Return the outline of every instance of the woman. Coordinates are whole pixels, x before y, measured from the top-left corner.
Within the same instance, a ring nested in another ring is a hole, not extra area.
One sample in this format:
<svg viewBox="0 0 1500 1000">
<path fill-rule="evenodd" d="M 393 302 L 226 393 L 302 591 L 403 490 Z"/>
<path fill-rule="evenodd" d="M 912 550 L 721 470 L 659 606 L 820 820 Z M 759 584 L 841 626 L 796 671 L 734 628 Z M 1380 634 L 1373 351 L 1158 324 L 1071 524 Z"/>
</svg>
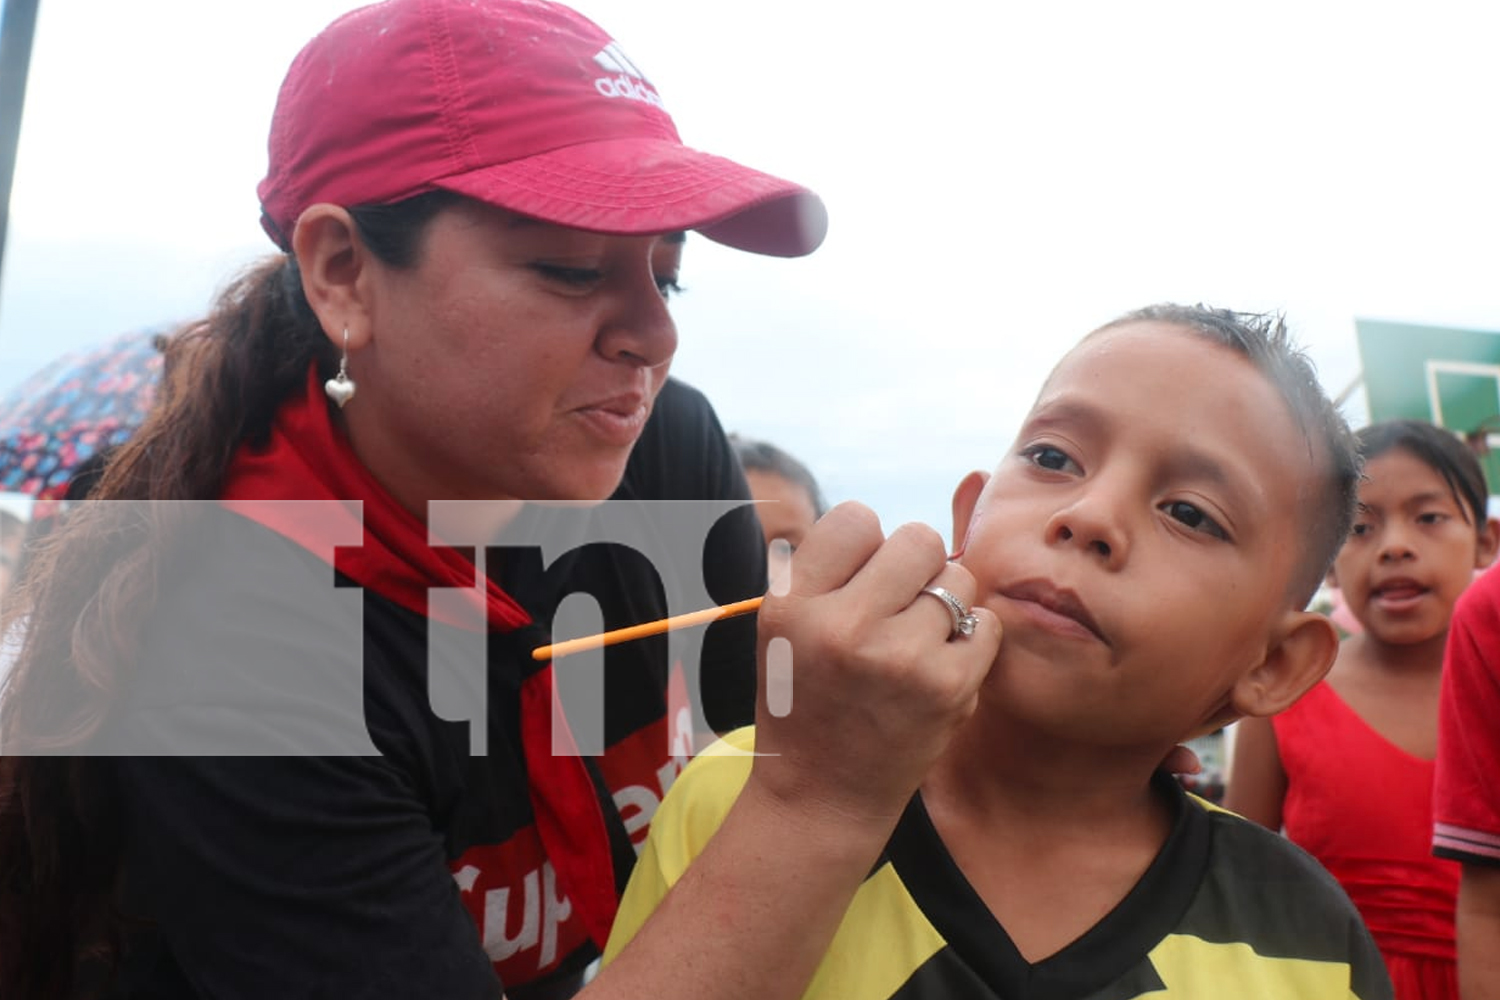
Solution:
<svg viewBox="0 0 1500 1000">
<path fill-rule="evenodd" d="M 272 123 L 269 172 L 259 188 L 264 227 L 283 252 L 232 284 L 210 316 L 173 338 L 157 406 L 102 474 L 94 503 L 75 509 L 41 551 L 0 634 L 25 634 L 0 719 L 6 739 L 0 824 L 0 994 L 7 996 L 559 996 L 573 992 L 606 933 L 650 810 L 682 762 L 665 680 L 648 669 L 609 675 L 603 756 L 571 756 L 550 708 L 551 669 L 526 655 L 543 642 L 522 593 L 496 583 L 526 561 L 508 550 L 497 573 L 475 574 L 480 551 L 531 500 L 599 501 L 614 492 L 677 346 L 666 300 L 676 283 L 684 229 L 749 251 L 794 256 L 814 250 L 826 229 L 822 204 L 806 189 L 682 147 L 660 98 L 605 32 L 568 9 L 529 0 L 392 0 L 339 18 L 290 67 Z M 971 591 L 930 530 L 883 537 L 867 511 L 849 510 L 802 589 L 820 598 L 767 617 L 763 639 L 798 641 L 797 716 L 769 721 L 754 788 L 698 874 L 590 995 L 703 995 L 731 984 L 768 996 L 794 996 L 925 765 L 967 709 L 994 642 L 946 643 L 948 611 L 917 594 L 934 577 L 965 600 Z M 822 635 L 812 619 L 883 610 L 858 637 Z M 627 593 L 649 583 L 638 566 L 612 584 Z M 891 745 L 904 748 L 899 762 L 869 767 Z"/>
</svg>

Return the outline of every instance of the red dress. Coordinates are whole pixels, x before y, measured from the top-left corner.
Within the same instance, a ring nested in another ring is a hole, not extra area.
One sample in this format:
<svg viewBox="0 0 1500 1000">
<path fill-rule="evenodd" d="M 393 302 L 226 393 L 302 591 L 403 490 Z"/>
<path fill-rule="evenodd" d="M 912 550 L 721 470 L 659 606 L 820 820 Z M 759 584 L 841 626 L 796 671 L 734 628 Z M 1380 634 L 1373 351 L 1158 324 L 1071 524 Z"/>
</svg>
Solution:
<svg viewBox="0 0 1500 1000">
<path fill-rule="evenodd" d="M 1272 721 L 1288 785 L 1282 813 L 1286 835 L 1317 858 L 1345 889 L 1358 908 L 1384 956 L 1393 981 L 1397 1000 L 1458 1000 L 1454 922 L 1460 866 L 1431 855 L 1434 764 L 1398 748 L 1366 724 L 1325 681 Z"/>
</svg>

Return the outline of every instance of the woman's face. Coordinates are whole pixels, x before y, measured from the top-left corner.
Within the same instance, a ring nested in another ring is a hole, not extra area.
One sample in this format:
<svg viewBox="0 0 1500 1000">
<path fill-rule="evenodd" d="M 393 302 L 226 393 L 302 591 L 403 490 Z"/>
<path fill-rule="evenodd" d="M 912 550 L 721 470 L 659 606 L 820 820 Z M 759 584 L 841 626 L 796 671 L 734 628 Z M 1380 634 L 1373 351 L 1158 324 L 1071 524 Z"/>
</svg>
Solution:
<svg viewBox="0 0 1500 1000">
<path fill-rule="evenodd" d="M 609 236 L 546 224 L 465 201 L 439 213 L 427 229 L 416 265 L 402 270 L 375 264 L 368 279 L 370 341 L 350 356 L 349 369 L 359 394 L 343 411 L 356 451 L 378 480 L 404 505 L 420 513 L 428 499 L 603 500 L 613 492 L 665 378 L 678 340 L 665 300 L 678 278 L 681 239 Z"/>
</svg>

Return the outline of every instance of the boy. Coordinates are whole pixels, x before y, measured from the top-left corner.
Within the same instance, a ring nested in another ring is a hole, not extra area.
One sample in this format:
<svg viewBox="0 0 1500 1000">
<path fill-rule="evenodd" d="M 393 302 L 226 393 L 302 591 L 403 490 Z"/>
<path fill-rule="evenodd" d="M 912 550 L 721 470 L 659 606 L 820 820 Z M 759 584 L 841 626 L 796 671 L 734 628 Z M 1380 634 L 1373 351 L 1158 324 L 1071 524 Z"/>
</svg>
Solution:
<svg viewBox="0 0 1500 1000">
<path fill-rule="evenodd" d="M 843 920 L 805 996 L 843 1000 L 946 998 L 1322 997 L 1389 998 L 1391 989 L 1378 953 L 1343 892 L 1308 856 L 1270 832 L 1188 796 L 1156 766 L 1175 744 L 1243 715 L 1267 716 L 1289 705 L 1324 674 L 1337 652 L 1337 633 L 1325 617 L 1303 610 L 1350 527 L 1358 465 L 1351 437 L 1279 321 L 1194 307 L 1158 306 L 1131 314 L 1090 334 L 1052 371 L 1008 456 L 990 477 L 974 472 L 958 486 L 953 505 L 961 568 L 972 577 L 976 606 L 997 616 L 1005 636 L 973 713 L 927 775 Z M 613 956 L 702 848 L 734 800 L 752 759 L 729 752 L 704 757 L 683 774 L 657 814 L 606 955 Z M 804 581 L 820 579 L 816 528 L 795 564 Z M 805 600 L 796 576 L 778 616 Z M 944 588 L 963 589 L 969 577 L 944 570 Z M 751 734 L 741 731 L 730 743 L 748 749 Z"/>
</svg>

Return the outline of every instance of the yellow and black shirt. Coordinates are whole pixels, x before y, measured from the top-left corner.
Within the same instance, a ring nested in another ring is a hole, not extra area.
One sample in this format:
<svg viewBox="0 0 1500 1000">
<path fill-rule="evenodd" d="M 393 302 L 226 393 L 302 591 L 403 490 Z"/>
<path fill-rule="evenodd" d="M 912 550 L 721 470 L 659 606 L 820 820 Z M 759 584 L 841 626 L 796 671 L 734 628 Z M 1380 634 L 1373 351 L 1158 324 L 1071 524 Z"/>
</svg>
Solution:
<svg viewBox="0 0 1500 1000">
<path fill-rule="evenodd" d="M 1191 796 L 1164 774 L 1156 784 L 1175 803 L 1176 821 L 1166 844 L 1135 888 L 1111 913 L 1071 945 L 1036 964 L 1024 959 L 947 852 L 917 795 L 903 815 L 880 861 L 859 890 L 805 996 L 811 1000 L 1128 1000 L 1147 997 L 1182 1000 L 1253 998 L 1260 1000 L 1389 1000 L 1392 991 L 1379 953 L 1342 890 L 1305 852 L 1273 833 Z M 719 825 L 749 772 L 750 759 L 719 746 L 689 765 L 663 803 L 625 896 L 606 954 L 607 961 L 627 942 Z M 752 743 L 749 730 L 733 734 L 726 745 L 746 750 Z"/>
</svg>

